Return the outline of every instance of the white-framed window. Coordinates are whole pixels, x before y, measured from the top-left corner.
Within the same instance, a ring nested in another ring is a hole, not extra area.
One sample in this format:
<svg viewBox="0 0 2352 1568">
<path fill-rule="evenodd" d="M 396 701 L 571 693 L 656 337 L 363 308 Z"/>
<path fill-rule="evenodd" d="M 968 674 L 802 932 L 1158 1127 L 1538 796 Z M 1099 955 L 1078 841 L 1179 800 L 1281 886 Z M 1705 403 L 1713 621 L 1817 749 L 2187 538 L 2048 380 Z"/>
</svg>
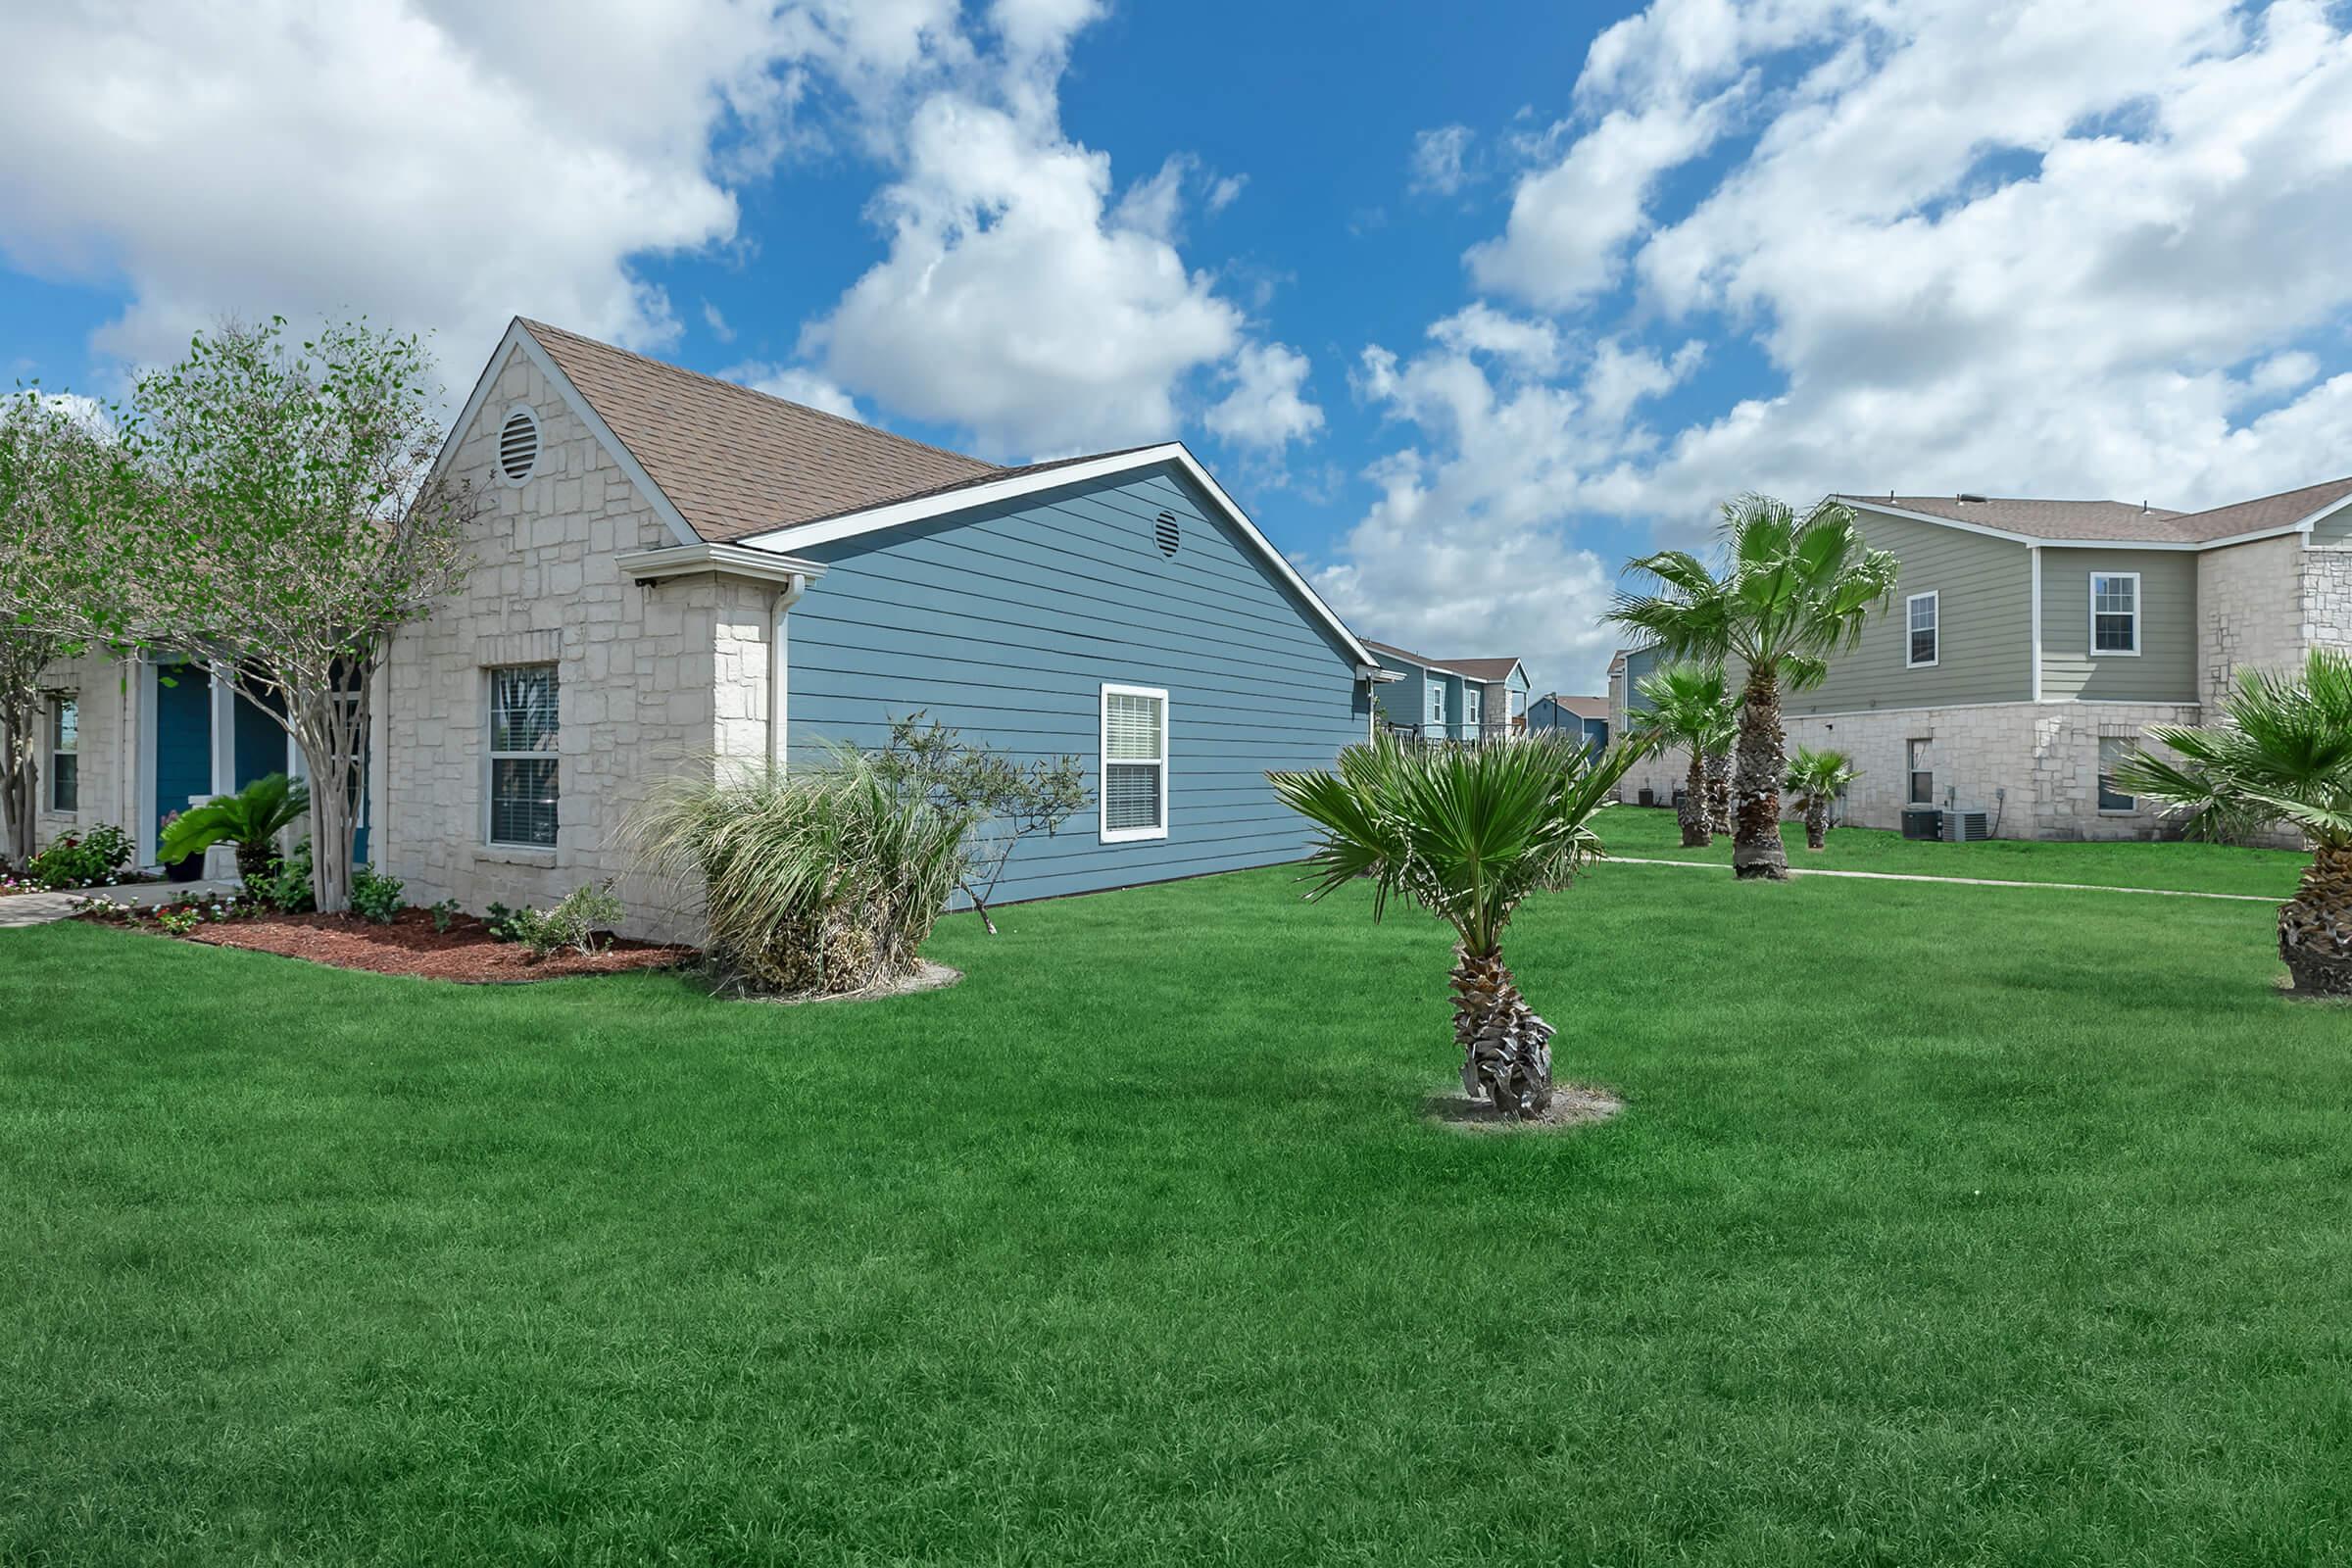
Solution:
<svg viewBox="0 0 2352 1568">
<path fill-rule="evenodd" d="M 2140 574 L 2136 572 L 2090 574 L 2090 626 L 2092 655 L 2136 655 L 2140 652 L 2139 627 Z"/>
<path fill-rule="evenodd" d="M 1446 719 L 1446 697 L 1445 684 L 1432 676 L 1426 683 L 1425 716 L 1428 722 L 1434 724 L 1443 724 Z"/>
<path fill-rule="evenodd" d="M 1483 722 L 1483 688 L 1473 684 L 1465 684 L 1465 724 L 1474 728 Z"/>
<path fill-rule="evenodd" d="M 557 750 L 559 682 L 554 663 L 493 667 L 487 671 L 489 688 L 484 837 L 492 845 L 551 849 L 557 842 L 559 788 Z"/>
<path fill-rule="evenodd" d="M 1929 738 L 1913 738 L 1906 743 L 1908 780 L 1907 803 L 1913 805 L 1935 805 L 1933 743 Z"/>
<path fill-rule="evenodd" d="M 1101 840 L 1106 843 L 1166 838 L 1168 830 L 1168 697 L 1165 690 L 1104 683 L 1101 689 Z"/>
<path fill-rule="evenodd" d="M 1507 711 L 1510 718 L 1515 721 L 1524 717 L 1526 709 L 1526 693 L 1511 688 L 1507 694 Z"/>
<path fill-rule="evenodd" d="M 49 809 L 63 814 L 78 811 L 78 711 L 77 693 L 57 693 L 51 697 L 48 710 Z"/>
<path fill-rule="evenodd" d="M 2115 769 L 2134 753 L 2137 745 L 2132 738 L 2124 736 L 2101 736 L 2098 741 L 2097 809 L 2102 812 L 2134 812 L 2137 808 L 2136 798 L 2119 788 L 2114 778 Z"/>
<path fill-rule="evenodd" d="M 1906 600 L 1906 622 L 1907 634 L 1906 668 L 1933 667 L 1939 662 L 1939 595 L 1936 590 L 1909 596 Z"/>
</svg>

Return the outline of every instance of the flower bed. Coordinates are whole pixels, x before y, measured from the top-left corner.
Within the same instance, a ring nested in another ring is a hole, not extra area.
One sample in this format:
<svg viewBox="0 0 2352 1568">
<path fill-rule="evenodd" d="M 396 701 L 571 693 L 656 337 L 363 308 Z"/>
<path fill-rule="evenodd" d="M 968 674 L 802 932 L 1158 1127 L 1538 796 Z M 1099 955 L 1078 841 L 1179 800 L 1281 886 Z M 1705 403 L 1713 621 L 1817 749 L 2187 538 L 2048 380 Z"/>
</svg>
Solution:
<svg viewBox="0 0 2352 1568">
<path fill-rule="evenodd" d="M 699 956 L 693 949 L 606 938 L 594 953 L 563 952 L 537 958 L 521 944 L 494 940 L 485 921 L 468 915 L 442 916 L 416 906 L 402 907 L 389 924 L 377 924 L 351 914 L 280 913 L 212 901 L 155 910 L 123 911 L 85 910 L 81 918 L 109 924 L 124 924 L 192 943 L 270 953 L 342 968 L 466 983 L 513 983 L 678 966 Z"/>
</svg>

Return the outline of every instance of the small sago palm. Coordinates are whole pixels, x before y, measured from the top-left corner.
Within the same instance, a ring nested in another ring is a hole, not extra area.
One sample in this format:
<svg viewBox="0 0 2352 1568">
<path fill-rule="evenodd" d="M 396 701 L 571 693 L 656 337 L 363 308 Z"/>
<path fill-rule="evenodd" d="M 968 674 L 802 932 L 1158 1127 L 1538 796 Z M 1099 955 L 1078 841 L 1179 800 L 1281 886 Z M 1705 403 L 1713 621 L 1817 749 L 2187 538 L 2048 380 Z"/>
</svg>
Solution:
<svg viewBox="0 0 2352 1568">
<path fill-rule="evenodd" d="M 1808 851 L 1824 850 L 1832 812 L 1839 796 L 1859 775 L 1847 754 L 1834 749 L 1815 750 L 1800 745 L 1788 765 L 1784 787 L 1803 816 Z"/>
<path fill-rule="evenodd" d="M 1736 734 L 1737 709 L 1727 696 L 1722 665 L 1675 662 L 1637 681 L 1636 689 L 1649 706 L 1633 713 L 1633 731 L 1658 748 L 1677 745 L 1687 748 L 1690 757 L 1686 786 L 1676 811 L 1684 848 L 1710 845 L 1714 820 L 1709 775 L 1709 759 L 1729 749 Z"/>
<path fill-rule="evenodd" d="M 1871 611 L 1884 605 L 1896 583 L 1897 562 L 1889 552 L 1868 548 L 1849 507 L 1826 500 L 1801 517 L 1783 501 L 1747 494 L 1726 505 L 1722 529 L 1726 563 L 1720 574 L 1689 552 L 1669 551 L 1635 560 L 1629 567 L 1654 580 L 1650 592 L 1619 594 L 1609 618 L 1650 637 L 1670 657 L 1738 663 L 1745 669 L 1734 779 L 1734 867 L 1740 878 L 1786 879 L 1788 869 L 1779 831 L 1780 788 L 1787 760 L 1779 704 L 1781 687 L 1802 690 L 1826 679 L 1829 657 L 1857 643 Z"/>
<path fill-rule="evenodd" d="M 2185 816 L 2190 833 L 2219 837 L 2249 825 L 2290 825 L 2302 831 L 2314 854 L 2295 897 L 2280 907 L 2278 924 L 2279 952 L 2298 993 L 2352 997 L 2352 658 L 2335 650 L 2314 649 L 2299 676 L 2259 670 L 2242 670 L 2225 708 L 2226 723 L 2212 727 L 2150 726 L 2147 736 L 2179 757 L 2178 762 L 2140 750 L 2114 770 L 2118 786 Z"/>
<path fill-rule="evenodd" d="M 248 886 L 267 873 L 277 857 L 276 838 L 306 814 L 310 804 L 306 787 L 280 772 L 252 781 L 234 795 L 217 797 L 176 816 L 165 831 L 157 850 L 159 859 L 172 862 L 225 841 L 234 845 L 239 875 Z"/>
<path fill-rule="evenodd" d="M 1592 825 L 1632 761 L 1647 749 L 1638 738 L 1589 760 L 1579 739 L 1541 733 L 1514 745 L 1471 748 L 1414 748 L 1387 738 L 1346 749 L 1335 772 L 1278 772 L 1268 775 L 1279 799 L 1318 826 L 1307 899 L 1315 901 L 1366 877 L 1371 881 L 1374 919 L 1396 898 L 1408 899 L 1452 925 L 1457 941 L 1452 987 L 1465 1091 L 1486 1095 L 1497 1111 L 1514 1117 L 1540 1113 L 1551 1101 L 1550 1026 L 1526 1004 L 1502 958 L 1501 938 L 1520 903 L 1532 893 L 1561 889 L 1600 848 Z"/>
</svg>

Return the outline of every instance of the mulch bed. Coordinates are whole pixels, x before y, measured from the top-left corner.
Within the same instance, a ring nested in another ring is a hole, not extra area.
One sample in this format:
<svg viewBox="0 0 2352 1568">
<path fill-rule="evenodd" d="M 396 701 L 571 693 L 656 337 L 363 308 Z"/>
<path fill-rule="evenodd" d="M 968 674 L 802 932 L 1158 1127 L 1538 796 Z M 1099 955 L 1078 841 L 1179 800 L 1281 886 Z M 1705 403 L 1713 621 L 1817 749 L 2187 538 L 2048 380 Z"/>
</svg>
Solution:
<svg viewBox="0 0 2352 1568">
<path fill-rule="evenodd" d="M 694 949 L 614 939 L 593 956 L 564 952 L 536 961 L 522 945 L 493 941 L 481 919 L 461 915 L 445 933 L 434 930 L 429 912 L 413 906 L 402 909 L 390 925 L 378 925 L 349 914 L 267 914 L 200 926 L 180 940 L 270 953 L 342 968 L 475 984 L 524 982 L 677 966 L 697 958 Z"/>
</svg>

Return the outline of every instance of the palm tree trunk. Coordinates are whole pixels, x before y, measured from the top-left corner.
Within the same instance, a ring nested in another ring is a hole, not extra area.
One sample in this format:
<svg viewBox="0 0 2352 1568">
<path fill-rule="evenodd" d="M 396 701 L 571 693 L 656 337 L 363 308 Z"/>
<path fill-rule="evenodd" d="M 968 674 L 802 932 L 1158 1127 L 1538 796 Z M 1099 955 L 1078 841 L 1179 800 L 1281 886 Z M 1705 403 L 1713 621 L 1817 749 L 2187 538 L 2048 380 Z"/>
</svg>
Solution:
<svg viewBox="0 0 2352 1568">
<path fill-rule="evenodd" d="M 1473 1097 L 1483 1093 L 1499 1113 L 1510 1117 L 1540 1114 L 1550 1102 L 1553 1092 L 1548 1042 L 1555 1031 L 1527 1005 L 1499 954 L 1473 955 L 1457 947 L 1457 963 L 1452 973 L 1457 1043 L 1464 1049 L 1463 1086 Z"/>
<path fill-rule="evenodd" d="M 1705 847 L 1711 842 L 1710 819 L 1703 757 L 1699 749 L 1692 747 L 1683 800 L 1678 805 L 1677 812 L 1683 848 Z"/>
<path fill-rule="evenodd" d="M 2295 898 L 2280 907 L 2278 921 L 2279 952 L 2298 994 L 2352 997 L 2352 846 L 2322 846 L 2315 851 L 2313 863 L 2304 874 Z"/>
<path fill-rule="evenodd" d="M 1728 835 L 1734 831 L 1731 779 L 1733 760 L 1731 750 L 1726 749 L 1709 753 L 1705 761 L 1706 791 L 1711 832 Z"/>
<path fill-rule="evenodd" d="M 1786 770 L 1785 740 L 1778 710 L 1776 669 L 1766 662 L 1749 670 L 1740 716 L 1734 817 L 1735 846 L 1733 863 L 1738 878 L 1788 880 L 1787 858 L 1780 834 L 1780 781 Z"/>
<path fill-rule="evenodd" d="M 1820 851 L 1825 848 L 1829 811 L 1827 802 L 1817 798 L 1808 798 L 1804 804 L 1804 819 L 1808 851 Z"/>
</svg>

